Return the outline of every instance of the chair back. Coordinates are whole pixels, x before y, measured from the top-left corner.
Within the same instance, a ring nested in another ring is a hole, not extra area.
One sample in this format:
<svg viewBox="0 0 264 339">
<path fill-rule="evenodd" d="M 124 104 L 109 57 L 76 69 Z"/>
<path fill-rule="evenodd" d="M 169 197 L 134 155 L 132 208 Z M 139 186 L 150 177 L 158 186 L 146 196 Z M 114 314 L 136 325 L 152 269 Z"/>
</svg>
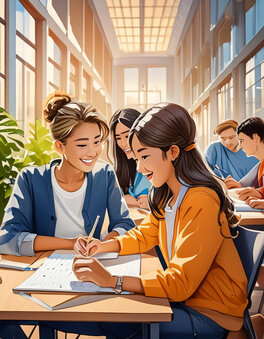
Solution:
<svg viewBox="0 0 264 339">
<path fill-rule="evenodd" d="M 263 261 L 264 253 L 264 232 L 262 231 L 251 230 L 241 226 L 237 227 L 239 233 L 238 237 L 233 240 L 235 244 L 245 271 L 248 281 L 248 298 L 250 298 L 256 282 L 261 265 Z"/>
<path fill-rule="evenodd" d="M 234 242 L 238 252 L 246 274 L 248 281 L 248 288 L 247 292 L 248 304 L 245 310 L 244 315 L 244 326 L 248 333 L 248 337 L 251 339 L 256 339 L 256 336 L 253 325 L 250 318 L 249 309 L 251 306 L 251 296 L 257 280 L 259 271 L 263 261 L 264 257 L 264 232 L 248 229 L 238 225 L 238 229 L 239 235 L 234 240 Z"/>
</svg>

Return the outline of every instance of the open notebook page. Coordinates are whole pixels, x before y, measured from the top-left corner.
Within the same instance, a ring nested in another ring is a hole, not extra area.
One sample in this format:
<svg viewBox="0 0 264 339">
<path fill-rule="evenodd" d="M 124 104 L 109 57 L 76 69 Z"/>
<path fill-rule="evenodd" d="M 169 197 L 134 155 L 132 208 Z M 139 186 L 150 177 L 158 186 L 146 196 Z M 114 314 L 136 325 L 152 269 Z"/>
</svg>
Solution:
<svg viewBox="0 0 264 339">
<path fill-rule="evenodd" d="M 37 292 L 56 292 L 79 293 L 114 293 L 113 288 L 103 288 L 89 282 L 80 282 L 75 276 L 72 270 L 72 264 L 74 256 L 74 253 L 54 253 L 49 257 L 48 257 L 40 268 L 20 285 L 13 289 L 15 293 L 21 291 L 28 292 L 26 291 Z M 128 256 L 120 256 L 116 259 L 103 260 L 103 265 L 109 270 L 112 275 L 122 275 L 139 277 L 140 273 L 140 255 L 132 255 Z"/>
</svg>

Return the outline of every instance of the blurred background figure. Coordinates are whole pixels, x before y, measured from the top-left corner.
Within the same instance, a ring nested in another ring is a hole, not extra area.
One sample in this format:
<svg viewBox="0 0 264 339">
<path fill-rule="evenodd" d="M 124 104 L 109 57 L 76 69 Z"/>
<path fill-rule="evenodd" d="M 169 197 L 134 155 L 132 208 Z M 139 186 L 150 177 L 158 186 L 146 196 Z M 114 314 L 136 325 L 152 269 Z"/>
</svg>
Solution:
<svg viewBox="0 0 264 339">
<path fill-rule="evenodd" d="M 130 147 L 128 140 L 129 132 L 135 120 L 140 116 L 140 112 L 131 108 L 127 108 L 116 111 L 112 117 L 110 123 L 110 129 L 112 140 L 114 162 L 114 166 L 120 186 L 123 191 L 128 207 L 138 207 L 148 209 L 148 202 L 147 195 L 151 185 L 145 176 L 138 172 L 136 163 L 133 152 Z"/>
<path fill-rule="evenodd" d="M 244 150 L 248 157 L 254 156 L 258 159 L 260 163 L 256 172 L 255 167 L 251 171 L 253 176 L 257 176 L 252 178 L 252 182 L 257 182 L 256 185 L 251 184 L 252 187 L 246 187 L 239 191 L 239 198 L 246 201 L 248 204 L 253 199 L 264 199 L 264 123 L 263 119 L 256 117 L 245 119 L 238 127 L 237 131 L 240 142 L 241 148 Z M 228 188 L 237 188 L 247 186 L 243 184 L 243 179 L 239 182 L 238 182 L 232 178 L 227 178 L 225 182 Z M 262 208 L 263 202 L 255 201 L 251 203 L 251 207 Z"/>
<path fill-rule="evenodd" d="M 214 134 L 219 136 L 219 141 L 214 142 L 209 145 L 205 152 L 205 158 L 208 164 L 217 176 L 222 178 L 226 178 L 230 176 L 238 181 L 242 178 L 258 163 L 258 159 L 254 157 L 247 157 L 246 153 L 241 149 L 239 142 L 238 136 L 236 131 L 238 124 L 235 120 L 226 120 L 218 125 L 214 131 Z"/>
</svg>

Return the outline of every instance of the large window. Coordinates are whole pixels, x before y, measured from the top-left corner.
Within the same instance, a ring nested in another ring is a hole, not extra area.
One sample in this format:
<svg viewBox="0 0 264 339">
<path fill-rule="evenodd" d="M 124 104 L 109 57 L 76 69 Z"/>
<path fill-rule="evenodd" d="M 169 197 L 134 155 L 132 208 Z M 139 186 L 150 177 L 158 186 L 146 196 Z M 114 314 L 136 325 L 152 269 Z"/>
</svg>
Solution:
<svg viewBox="0 0 264 339">
<path fill-rule="evenodd" d="M 251 58 L 246 64 L 245 92 L 246 104 L 246 116 L 248 117 L 255 116 L 259 116 L 263 115 L 264 111 L 264 46 L 260 51 Z"/>
<path fill-rule="evenodd" d="M 28 127 L 28 122 L 34 122 L 35 118 L 35 94 L 36 82 L 35 78 L 36 66 L 36 47 L 35 34 L 36 36 L 35 27 L 36 27 L 35 20 L 30 14 L 22 5 L 18 0 L 16 0 L 16 93 L 17 99 L 16 103 L 17 119 L 21 124 L 22 127 L 26 132 Z"/>
<path fill-rule="evenodd" d="M 202 75 L 201 73 L 202 83 L 202 87 L 201 91 L 203 92 L 209 85 L 211 81 L 211 59 L 210 50 L 210 46 L 207 46 L 204 53 L 202 57 L 201 64 L 201 69 Z"/>
<path fill-rule="evenodd" d="M 227 5 L 230 1 L 231 0 L 211 0 L 211 26 L 213 26 L 216 24 L 223 14 L 225 9 Z"/>
<path fill-rule="evenodd" d="M 146 108 L 153 106 L 153 105 L 166 100 L 166 68 L 164 67 L 148 67 L 148 80 L 147 85 L 148 83 L 147 92 L 147 99 Z"/>
<path fill-rule="evenodd" d="M 48 38 L 48 45 L 47 43 L 48 51 L 48 85 L 49 93 L 50 93 L 56 90 L 61 90 L 62 88 L 62 56 L 63 54 L 58 40 L 50 30 L 50 32 Z"/>
<path fill-rule="evenodd" d="M 130 107 L 128 106 L 134 107 L 138 107 L 140 104 L 139 80 L 139 69 L 137 68 L 125 68 L 124 71 L 124 103 L 125 107 Z"/>
<path fill-rule="evenodd" d="M 200 5 L 198 5 L 196 11 L 193 21 L 192 28 L 192 64 L 195 64 L 197 61 L 200 54 L 200 24 L 201 20 L 200 15 Z"/>
<path fill-rule="evenodd" d="M 91 78 L 84 70 L 83 72 L 83 76 L 82 93 L 82 101 L 87 103 L 91 101 Z"/>
<path fill-rule="evenodd" d="M 219 30 L 218 33 L 218 73 L 220 73 L 227 65 L 230 61 L 231 59 L 231 21 L 227 19 Z"/>
<path fill-rule="evenodd" d="M 167 88 L 166 84 L 167 80 L 167 67 L 151 66 L 141 66 L 140 68 L 136 67 L 124 68 L 124 106 L 126 107 L 130 106 L 140 110 L 144 110 L 156 104 L 166 100 L 166 96 Z"/>
<path fill-rule="evenodd" d="M 199 67 L 196 65 L 192 70 L 191 74 L 192 76 L 192 103 L 193 103 L 198 99 L 199 95 Z"/>
<path fill-rule="evenodd" d="M 201 23 L 202 21 L 201 28 L 201 46 L 205 45 L 204 44 L 208 39 L 210 32 L 210 0 L 203 0 L 201 3 Z"/>
<path fill-rule="evenodd" d="M 5 0 L 0 0 L 0 107 L 5 107 Z"/>
<path fill-rule="evenodd" d="M 70 95 L 73 97 L 78 98 L 79 96 L 79 63 L 77 59 L 71 55 L 70 58 Z"/>
<path fill-rule="evenodd" d="M 190 70 L 191 66 L 191 29 L 189 29 L 189 31 L 187 33 L 183 43 L 183 74 L 185 78 L 188 74 Z"/>
<path fill-rule="evenodd" d="M 264 1 L 262 0 L 245 0 L 245 29 L 246 43 L 248 43 L 254 36 L 264 25 Z"/>
<path fill-rule="evenodd" d="M 225 120 L 233 117 L 233 80 L 231 77 L 231 79 L 219 88 L 218 89 L 217 95 L 218 103 L 218 123 L 220 123 Z"/>
</svg>

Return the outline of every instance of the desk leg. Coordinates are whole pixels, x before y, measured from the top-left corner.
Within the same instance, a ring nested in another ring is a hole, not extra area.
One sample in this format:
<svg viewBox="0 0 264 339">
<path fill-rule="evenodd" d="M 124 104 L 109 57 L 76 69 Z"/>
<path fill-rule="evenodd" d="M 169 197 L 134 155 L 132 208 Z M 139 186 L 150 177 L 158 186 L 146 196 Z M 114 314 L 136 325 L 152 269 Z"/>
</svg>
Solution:
<svg viewBox="0 0 264 339">
<path fill-rule="evenodd" d="M 40 323 L 39 328 L 39 339 L 48 339 L 46 338 L 53 339 L 57 339 L 57 334 L 56 330 L 42 325 Z"/>
<path fill-rule="evenodd" d="M 159 323 L 150 323 L 150 339 L 159 339 Z"/>
<path fill-rule="evenodd" d="M 142 323 L 142 339 L 149 339 L 149 324 L 147 323 Z"/>
</svg>

